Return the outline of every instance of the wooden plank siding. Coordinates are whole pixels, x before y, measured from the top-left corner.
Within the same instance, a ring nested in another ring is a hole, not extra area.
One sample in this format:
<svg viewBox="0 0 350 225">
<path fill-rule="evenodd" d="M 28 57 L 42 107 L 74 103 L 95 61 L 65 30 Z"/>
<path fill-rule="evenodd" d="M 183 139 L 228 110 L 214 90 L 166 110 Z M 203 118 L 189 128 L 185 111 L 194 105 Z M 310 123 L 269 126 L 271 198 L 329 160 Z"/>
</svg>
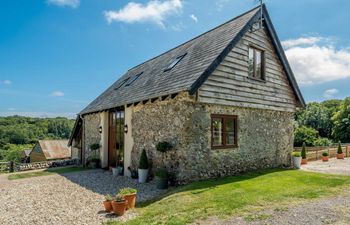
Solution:
<svg viewBox="0 0 350 225">
<path fill-rule="evenodd" d="M 263 29 L 253 33 L 248 31 L 225 58 L 222 62 L 203 84 L 198 91 L 198 102 L 214 104 L 221 104 L 242 107 L 247 107 L 294 112 L 296 107 L 296 101 L 294 93 L 291 87 L 282 65 L 277 56 L 271 40 L 266 31 Z M 264 50 L 265 60 L 265 81 L 254 80 L 248 77 L 248 49 L 250 45 L 255 46 Z"/>
</svg>

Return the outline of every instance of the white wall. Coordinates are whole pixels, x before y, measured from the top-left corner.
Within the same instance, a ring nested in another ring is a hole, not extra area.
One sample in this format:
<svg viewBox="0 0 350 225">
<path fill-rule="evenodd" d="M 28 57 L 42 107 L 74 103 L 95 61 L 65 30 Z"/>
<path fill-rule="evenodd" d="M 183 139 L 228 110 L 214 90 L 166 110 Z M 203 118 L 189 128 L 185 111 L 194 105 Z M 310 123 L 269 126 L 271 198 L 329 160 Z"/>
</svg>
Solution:
<svg viewBox="0 0 350 225">
<path fill-rule="evenodd" d="M 132 127 L 132 122 L 131 124 L 132 117 L 133 107 L 128 107 L 130 108 L 125 107 L 125 123 L 128 127 L 128 132 L 124 134 L 124 176 L 131 176 L 130 172 L 127 168 L 131 165 L 131 153 L 133 146 Z"/>
</svg>

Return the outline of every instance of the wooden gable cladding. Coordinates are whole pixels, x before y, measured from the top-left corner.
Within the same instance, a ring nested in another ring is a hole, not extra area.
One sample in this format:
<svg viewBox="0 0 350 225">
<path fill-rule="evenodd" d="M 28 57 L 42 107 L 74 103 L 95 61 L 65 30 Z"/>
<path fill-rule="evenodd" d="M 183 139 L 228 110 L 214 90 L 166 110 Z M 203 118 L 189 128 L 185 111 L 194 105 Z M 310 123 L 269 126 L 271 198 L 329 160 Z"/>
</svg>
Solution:
<svg viewBox="0 0 350 225">
<path fill-rule="evenodd" d="M 254 32 L 248 31 L 235 46 L 224 59 L 198 90 L 198 101 L 205 103 L 212 103 L 244 107 L 258 108 L 294 112 L 297 104 L 293 90 L 288 80 L 287 76 L 279 59 L 269 36 L 265 29 L 261 29 Z M 248 52 L 249 46 L 258 48 L 264 51 L 265 63 L 265 80 L 255 80 L 248 77 Z"/>
</svg>

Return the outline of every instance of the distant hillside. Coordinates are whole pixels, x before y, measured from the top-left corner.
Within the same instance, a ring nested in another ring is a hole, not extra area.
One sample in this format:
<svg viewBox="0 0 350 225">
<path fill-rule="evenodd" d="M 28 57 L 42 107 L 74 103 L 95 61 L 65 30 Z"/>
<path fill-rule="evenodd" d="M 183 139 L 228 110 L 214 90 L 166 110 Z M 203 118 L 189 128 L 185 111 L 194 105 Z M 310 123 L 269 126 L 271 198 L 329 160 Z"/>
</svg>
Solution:
<svg viewBox="0 0 350 225">
<path fill-rule="evenodd" d="M 0 160 L 13 160 L 17 161 L 18 157 L 18 153 L 22 148 L 26 148 L 30 147 L 39 139 L 67 139 L 70 137 L 70 133 L 74 124 L 74 120 L 62 117 L 52 118 L 35 118 L 19 116 L 11 116 L 7 117 L 0 117 Z"/>
</svg>

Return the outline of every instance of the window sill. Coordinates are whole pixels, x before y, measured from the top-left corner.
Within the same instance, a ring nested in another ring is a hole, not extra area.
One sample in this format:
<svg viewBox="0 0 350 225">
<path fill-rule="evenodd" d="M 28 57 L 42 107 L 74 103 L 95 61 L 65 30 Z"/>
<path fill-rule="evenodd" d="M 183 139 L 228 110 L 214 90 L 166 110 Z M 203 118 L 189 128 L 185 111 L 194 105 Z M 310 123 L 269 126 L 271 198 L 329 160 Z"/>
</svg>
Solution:
<svg viewBox="0 0 350 225">
<path fill-rule="evenodd" d="M 238 145 L 231 145 L 229 146 L 211 146 L 212 151 L 213 150 L 217 150 L 230 149 L 235 149 L 239 147 Z"/>
<path fill-rule="evenodd" d="M 251 80 L 260 82 L 265 83 L 266 83 L 266 80 L 261 79 L 253 77 L 249 77 L 248 75 L 248 79 Z"/>
</svg>

